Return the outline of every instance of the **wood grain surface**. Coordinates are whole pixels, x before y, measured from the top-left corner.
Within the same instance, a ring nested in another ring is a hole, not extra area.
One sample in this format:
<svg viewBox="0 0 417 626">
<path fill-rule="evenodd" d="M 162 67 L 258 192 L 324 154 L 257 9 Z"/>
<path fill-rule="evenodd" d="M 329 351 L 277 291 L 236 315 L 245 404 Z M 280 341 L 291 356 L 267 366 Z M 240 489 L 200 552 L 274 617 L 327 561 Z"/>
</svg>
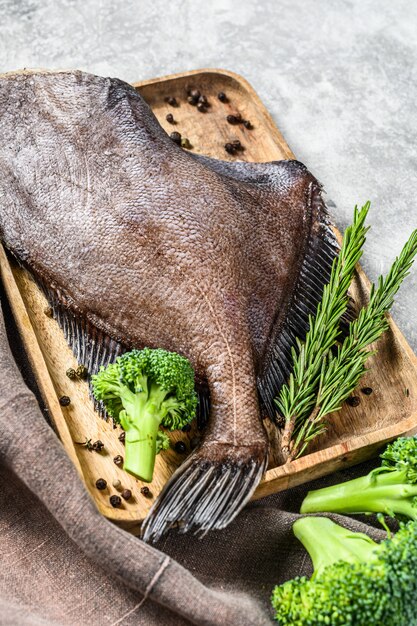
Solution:
<svg viewBox="0 0 417 626">
<path fill-rule="evenodd" d="M 47 301 L 27 272 L 12 262 L 0 248 L 0 268 L 3 281 L 43 397 L 63 444 L 101 512 L 109 518 L 132 530 L 146 515 L 151 505 L 168 478 L 185 457 L 171 449 L 158 455 L 153 482 L 149 486 L 150 496 L 143 495 L 140 490 L 145 485 L 122 470 L 113 461 L 115 456 L 124 454 L 124 445 L 117 439 L 122 431 L 101 419 L 95 411 L 85 381 L 72 381 L 66 375 L 66 370 L 77 365 L 55 320 L 45 314 Z M 275 427 L 265 421 L 271 443 L 270 466 L 254 497 L 258 498 L 313 479 L 370 457 L 386 442 L 402 434 L 417 432 L 417 359 L 394 323 L 390 319 L 390 330 L 377 344 L 378 353 L 369 360 L 369 370 L 356 393 L 361 402 L 355 407 L 345 405 L 341 412 L 330 417 L 328 431 L 317 440 L 307 456 L 277 468 L 275 456 L 278 440 Z M 135 84 L 167 132 L 177 131 L 190 142 L 192 152 L 227 160 L 267 161 L 295 158 L 257 95 L 246 81 L 236 74 L 222 70 L 198 70 Z M 359 267 L 351 292 L 358 307 L 367 301 L 369 283 Z M 118 509 L 110 507 L 109 496 L 121 492 L 111 484 L 119 479 L 123 489 L 130 489 L 134 495 Z M 186 101 L 189 89 L 197 89 L 207 97 L 210 105 L 204 113 Z M 190 452 L 190 443 L 197 435 L 195 424 L 189 433 L 170 433 L 171 441 L 183 440 Z M 226 116 L 238 114 L 250 122 L 253 129 L 227 123 Z M 89 439 L 103 441 L 105 448 L 101 453 L 90 451 L 81 444 Z M 239 139 L 244 149 L 235 155 L 228 154 L 224 147 L 226 143 Z M 105 478 L 109 486 L 103 491 L 96 490 L 95 483 L 98 478 Z M 58 403 L 61 395 L 68 395 L 72 402 L 65 408 Z M 216 97 L 219 92 L 224 92 L 228 100 L 225 104 Z M 169 106 L 167 97 L 175 97 L 179 106 Z M 362 387 L 372 387 L 371 396 L 361 393 Z M 169 123 L 165 117 L 171 112 L 176 124 Z"/>
</svg>

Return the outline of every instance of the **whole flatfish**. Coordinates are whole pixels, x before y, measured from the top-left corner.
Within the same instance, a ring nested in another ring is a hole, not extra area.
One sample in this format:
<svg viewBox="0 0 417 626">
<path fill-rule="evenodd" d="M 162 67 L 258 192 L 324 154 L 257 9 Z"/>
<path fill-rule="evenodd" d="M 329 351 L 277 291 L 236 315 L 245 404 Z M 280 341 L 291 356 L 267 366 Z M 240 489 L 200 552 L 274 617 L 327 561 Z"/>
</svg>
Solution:
<svg viewBox="0 0 417 626">
<path fill-rule="evenodd" d="M 7 249 L 30 270 L 47 295 L 76 357 L 93 373 L 130 347 L 160 347 L 186 355 L 195 367 L 202 418 L 210 412 L 201 444 L 173 475 L 145 520 L 143 534 L 145 540 L 157 539 L 171 526 L 180 521 L 183 530 L 221 528 L 229 523 L 249 499 L 266 469 L 269 445 L 261 418 L 266 412 L 275 417 L 273 399 L 290 370 L 290 352 L 296 338 L 305 336 L 309 315 L 314 312 L 337 251 L 318 182 L 300 162 L 228 163 L 191 155 L 171 141 L 137 91 L 123 81 L 79 72 L 23 71 L 0 76 L 0 237 Z"/>
</svg>

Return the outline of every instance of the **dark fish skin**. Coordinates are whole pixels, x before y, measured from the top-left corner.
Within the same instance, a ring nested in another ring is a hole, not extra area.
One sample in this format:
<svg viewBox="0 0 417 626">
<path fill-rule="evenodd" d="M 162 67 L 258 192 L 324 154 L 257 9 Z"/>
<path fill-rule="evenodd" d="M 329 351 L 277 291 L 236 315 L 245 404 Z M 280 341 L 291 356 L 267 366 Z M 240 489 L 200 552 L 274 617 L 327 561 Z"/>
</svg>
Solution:
<svg viewBox="0 0 417 626">
<path fill-rule="evenodd" d="M 271 386 L 282 378 L 293 338 L 305 331 L 304 315 L 313 309 L 335 252 L 317 180 L 296 160 L 262 164 L 229 164 L 194 156 L 182 150 L 166 135 L 146 103 L 132 87 L 116 79 L 102 78 L 80 72 L 22 72 L 0 76 L 0 237 L 8 249 L 30 269 L 60 311 L 60 319 L 72 344 L 78 344 L 79 359 L 87 362 L 91 336 L 110 361 L 116 353 L 116 347 L 161 347 L 185 354 L 194 365 L 198 380 L 209 387 L 211 417 L 200 448 L 182 465 L 165 488 L 144 525 L 144 538 L 156 539 L 175 522 L 181 521 L 184 531 L 193 526 L 205 530 L 228 524 L 251 496 L 266 467 L 268 442 L 261 422 L 257 383 L 266 404 L 271 403 Z M 281 362 L 275 348 L 283 342 Z M 313 279 L 306 274 L 312 266 L 315 273 Z"/>
</svg>

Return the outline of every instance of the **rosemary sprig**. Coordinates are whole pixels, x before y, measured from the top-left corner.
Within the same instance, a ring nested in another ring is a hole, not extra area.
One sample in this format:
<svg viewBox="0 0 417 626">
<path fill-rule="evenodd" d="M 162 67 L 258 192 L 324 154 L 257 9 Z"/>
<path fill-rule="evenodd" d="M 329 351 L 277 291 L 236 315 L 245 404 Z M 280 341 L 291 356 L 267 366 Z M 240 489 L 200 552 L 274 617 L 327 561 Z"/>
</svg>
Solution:
<svg viewBox="0 0 417 626">
<path fill-rule="evenodd" d="M 323 363 L 323 358 L 335 343 L 339 332 L 340 319 L 346 311 L 348 304 L 347 291 L 351 281 L 355 267 L 361 256 L 367 230 L 364 223 L 371 203 L 367 202 L 360 210 L 355 206 L 353 223 L 346 230 L 339 256 L 334 260 L 329 282 L 324 288 L 321 302 L 319 304 L 315 317 L 309 315 L 309 330 L 304 341 L 297 340 L 296 347 L 292 349 L 293 369 L 288 382 L 281 389 L 279 395 L 275 400 L 278 410 L 286 419 L 282 437 L 282 451 L 285 457 L 289 457 L 292 436 L 297 421 L 309 416 L 316 402 L 316 395 Z"/>
<path fill-rule="evenodd" d="M 393 306 L 394 298 L 410 269 L 417 251 L 417 230 L 415 230 L 394 262 L 386 277 L 380 277 L 377 285 L 372 285 L 370 295 L 369 304 L 360 310 L 357 318 L 349 324 L 349 334 L 338 348 L 335 357 L 329 351 L 323 361 L 323 365 L 320 376 L 320 381 L 314 407 L 310 415 L 297 430 L 291 452 L 292 459 L 300 456 L 305 450 L 309 442 L 325 430 L 324 418 L 330 413 L 340 410 L 342 404 L 349 396 L 355 388 L 366 370 L 365 365 L 367 359 L 373 352 L 367 347 L 378 339 L 389 326 L 385 313 Z"/>
</svg>

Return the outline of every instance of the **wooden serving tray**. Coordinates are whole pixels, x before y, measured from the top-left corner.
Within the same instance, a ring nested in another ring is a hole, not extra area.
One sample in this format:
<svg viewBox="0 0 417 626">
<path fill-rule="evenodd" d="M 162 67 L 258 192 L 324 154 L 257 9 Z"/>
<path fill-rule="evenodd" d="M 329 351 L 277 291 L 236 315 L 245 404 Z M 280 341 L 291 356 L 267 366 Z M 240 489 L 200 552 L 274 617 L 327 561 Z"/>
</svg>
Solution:
<svg viewBox="0 0 417 626">
<path fill-rule="evenodd" d="M 77 365 L 56 322 L 45 314 L 46 300 L 27 272 L 10 261 L 0 248 L 0 269 L 6 290 L 42 394 L 63 444 L 101 512 L 109 518 L 131 529 L 142 520 L 165 483 L 184 457 L 171 450 L 158 455 L 153 483 L 149 487 L 152 495 L 146 498 L 139 490 L 144 485 L 115 465 L 113 459 L 117 454 L 124 455 L 124 446 L 118 439 L 121 430 L 104 421 L 95 413 L 86 382 L 74 382 L 65 375 L 66 369 Z M 357 394 L 361 401 L 355 408 L 346 405 L 341 412 L 332 417 L 327 433 L 318 440 L 310 454 L 284 466 L 276 467 L 277 434 L 275 428 L 266 420 L 265 425 L 270 435 L 272 451 L 269 468 L 254 497 L 258 498 L 313 479 L 370 457 L 386 442 L 400 435 L 417 432 L 417 358 L 392 320 L 390 330 L 379 342 L 377 355 L 369 360 L 370 370 L 360 385 L 373 388 L 369 397 L 358 390 Z M 290 158 L 294 156 L 257 95 L 244 79 L 233 73 L 221 70 L 198 70 L 135 84 L 167 132 L 178 131 L 191 142 L 193 152 L 227 160 L 268 161 Z M 132 490 L 134 496 L 119 509 L 113 509 L 109 503 L 109 496 L 119 492 L 111 486 L 114 479 L 120 479 L 123 487 Z M 189 88 L 197 88 L 209 98 L 210 108 L 203 114 L 185 101 Z M 358 305 L 366 301 L 369 283 L 359 267 L 351 293 Z M 245 150 L 236 157 L 225 153 L 224 144 L 238 138 Z M 240 125 L 230 125 L 226 120 L 227 115 L 238 113 L 251 122 L 252 130 Z M 92 452 L 76 442 L 102 440 L 106 446 L 102 453 Z M 193 429 L 190 433 L 179 432 L 171 434 L 172 441 L 183 440 L 190 451 L 190 440 L 196 435 Z M 98 491 L 94 484 L 98 477 L 106 478 L 108 485 L 106 491 Z M 72 400 L 68 407 L 60 406 L 58 398 L 67 394 Z M 179 102 L 179 107 L 171 107 L 164 99 L 173 95 Z M 221 90 L 228 96 L 228 103 L 221 103 L 216 96 Z M 165 120 L 166 113 L 172 113 L 177 122 L 174 126 Z"/>
</svg>

